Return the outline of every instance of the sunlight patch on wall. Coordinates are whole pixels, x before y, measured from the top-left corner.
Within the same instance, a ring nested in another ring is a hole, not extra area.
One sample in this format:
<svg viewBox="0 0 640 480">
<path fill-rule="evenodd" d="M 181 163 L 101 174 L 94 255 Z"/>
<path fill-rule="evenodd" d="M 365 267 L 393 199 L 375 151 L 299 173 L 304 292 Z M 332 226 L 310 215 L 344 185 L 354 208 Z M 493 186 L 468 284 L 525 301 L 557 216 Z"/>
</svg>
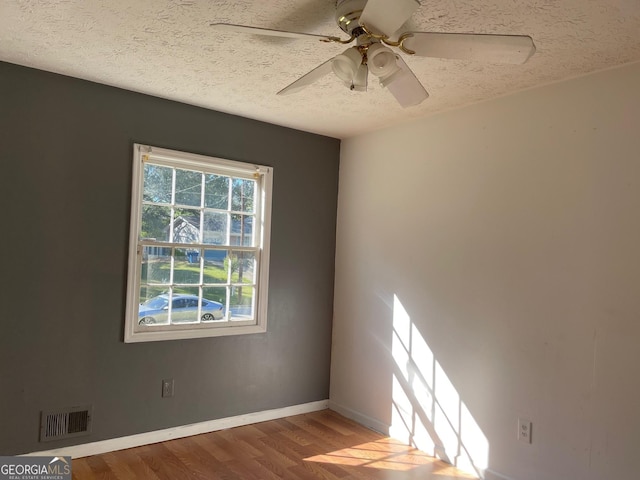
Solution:
<svg viewBox="0 0 640 480">
<path fill-rule="evenodd" d="M 488 441 L 454 386 L 397 296 L 394 294 L 392 354 L 394 361 L 394 375 L 392 381 L 392 422 L 389 433 L 393 437 L 408 443 L 461 469 L 475 474 L 482 478 L 488 465 L 489 451 Z"/>
</svg>

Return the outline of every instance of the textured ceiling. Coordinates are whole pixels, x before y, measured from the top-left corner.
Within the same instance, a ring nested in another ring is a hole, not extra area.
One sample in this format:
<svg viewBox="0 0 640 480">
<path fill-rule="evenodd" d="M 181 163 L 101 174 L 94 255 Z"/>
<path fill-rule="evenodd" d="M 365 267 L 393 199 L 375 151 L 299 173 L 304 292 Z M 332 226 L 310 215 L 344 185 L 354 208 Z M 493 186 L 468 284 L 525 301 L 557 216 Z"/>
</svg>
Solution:
<svg viewBox="0 0 640 480">
<path fill-rule="evenodd" d="M 275 96 L 276 92 L 324 61 L 346 49 L 343 45 L 215 32 L 208 25 L 216 21 L 329 35 L 341 35 L 334 20 L 335 0 L 225 0 L 0 0 L 0 60 L 63 74 L 308 131 L 343 138 L 526 88 L 640 60 L 640 0 L 421 0 L 422 5 L 403 30 L 446 32 L 463 32 L 531 35 L 538 51 L 525 65 L 498 65 L 404 56 L 406 61 L 429 92 L 431 97 L 417 107 L 404 109 L 370 77 L 368 93 L 351 92 L 332 74 L 301 92 L 287 96 Z"/>
</svg>

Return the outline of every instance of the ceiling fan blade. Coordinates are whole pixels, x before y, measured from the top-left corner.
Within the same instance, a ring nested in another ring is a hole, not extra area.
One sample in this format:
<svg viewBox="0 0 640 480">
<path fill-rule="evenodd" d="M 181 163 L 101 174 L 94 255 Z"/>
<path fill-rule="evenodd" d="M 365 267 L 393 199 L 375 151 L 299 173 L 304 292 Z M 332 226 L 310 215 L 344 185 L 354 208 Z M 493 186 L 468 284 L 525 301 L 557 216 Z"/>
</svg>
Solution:
<svg viewBox="0 0 640 480">
<path fill-rule="evenodd" d="M 286 31 L 239 25 L 220 23 L 213 23 L 209 25 L 218 31 L 269 36 L 282 37 L 287 38 L 304 39 L 320 41 L 333 41 L 336 37 Z"/>
<path fill-rule="evenodd" d="M 480 34 L 451 33 L 410 32 L 411 36 L 404 40 L 403 45 L 406 49 L 414 51 L 416 56 L 483 61 L 493 63 L 523 64 L 535 53 L 536 48 L 531 37 L 519 35 L 502 35 Z"/>
<path fill-rule="evenodd" d="M 428 93 L 412 71 L 399 55 L 396 58 L 400 71 L 393 75 L 389 83 L 385 84 L 386 88 L 390 91 L 403 108 L 418 105 L 428 98 Z"/>
<path fill-rule="evenodd" d="M 298 92 L 332 72 L 332 67 L 333 57 L 331 59 L 323 63 L 278 92 L 277 95 L 286 95 Z"/>
<path fill-rule="evenodd" d="M 368 0 L 359 20 L 360 25 L 364 25 L 370 31 L 376 34 L 382 34 L 391 37 L 412 15 L 421 4 L 416 0 Z"/>
</svg>

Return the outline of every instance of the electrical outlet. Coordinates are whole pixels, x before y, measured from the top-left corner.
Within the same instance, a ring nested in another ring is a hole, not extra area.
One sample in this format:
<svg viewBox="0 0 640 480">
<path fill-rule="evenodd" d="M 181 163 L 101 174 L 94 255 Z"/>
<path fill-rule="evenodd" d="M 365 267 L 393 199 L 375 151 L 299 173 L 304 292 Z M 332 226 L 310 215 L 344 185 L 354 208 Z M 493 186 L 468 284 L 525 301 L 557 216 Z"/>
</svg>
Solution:
<svg viewBox="0 0 640 480">
<path fill-rule="evenodd" d="M 165 379 L 167 380 L 162 380 L 162 397 L 173 397 L 174 393 L 174 380 L 172 379 Z"/>
<path fill-rule="evenodd" d="M 528 444 L 532 444 L 532 423 L 529 419 L 519 418 L 518 421 L 518 431 L 517 436 L 518 440 Z"/>
</svg>

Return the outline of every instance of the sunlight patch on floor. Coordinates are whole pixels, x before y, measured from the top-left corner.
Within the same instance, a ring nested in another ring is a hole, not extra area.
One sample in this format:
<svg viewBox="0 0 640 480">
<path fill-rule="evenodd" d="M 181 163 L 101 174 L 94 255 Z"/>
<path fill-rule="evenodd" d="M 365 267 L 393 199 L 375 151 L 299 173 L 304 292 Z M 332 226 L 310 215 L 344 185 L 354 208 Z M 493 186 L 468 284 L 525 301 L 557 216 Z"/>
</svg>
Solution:
<svg viewBox="0 0 640 480">
<path fill-rule="evenodd" d="M 407 471 L 430 466 L 429 470 L 434 475 L 448 475 L 459 479 L 467 478 L 471 479 L 476 477 L 463 474 L 453 467 L 447 466 L 437 459 L 421 451 L 392 439 L 384 439 L 374 442 L 370 442 L 307 458 L 304 461 L 356 467 L 364 467 L 384 470 Z"/>
</svg>

